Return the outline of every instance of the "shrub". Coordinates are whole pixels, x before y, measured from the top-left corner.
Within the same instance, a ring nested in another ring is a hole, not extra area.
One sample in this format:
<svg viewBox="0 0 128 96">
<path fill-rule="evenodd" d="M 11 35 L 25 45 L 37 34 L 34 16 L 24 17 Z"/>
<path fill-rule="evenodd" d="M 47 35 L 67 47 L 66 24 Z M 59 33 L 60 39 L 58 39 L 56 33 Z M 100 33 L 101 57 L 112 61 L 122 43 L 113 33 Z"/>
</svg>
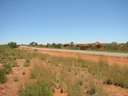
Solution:
<svg viewBox="0 0 128 96">
<path fill-rule="evenodd" d="M 32 42 L 28 45 L 33 46 L 37 46 L 38 44 L 39 43 L 32 41 L 34 42 Z"/>
<path fill-rule="evenodd" d="M 17 48 L 18 47 L 16 42 L 11 42 L 7 44 L 9 45 L 8 46 L 11 48 Z"/>
<path fill-rule="evenodd" d="M 6 79 L 6 74 L 4 70 L 5 69 L 0 69 L 0 83 L 4 83 L 5 82 L 7 78 Z"/>
</svg>

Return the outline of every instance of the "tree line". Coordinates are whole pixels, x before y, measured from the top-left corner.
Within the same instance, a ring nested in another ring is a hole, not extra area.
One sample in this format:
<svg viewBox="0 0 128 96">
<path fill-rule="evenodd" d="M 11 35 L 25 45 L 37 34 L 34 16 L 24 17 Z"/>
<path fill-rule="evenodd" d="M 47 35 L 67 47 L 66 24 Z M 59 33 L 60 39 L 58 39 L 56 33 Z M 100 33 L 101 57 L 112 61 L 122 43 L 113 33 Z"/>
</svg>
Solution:
<svg viewBox="0 0 128 96">
<path fill-rule="evenodd" d="M 79 42 L 79 44 L 72 42 L 64 44 L 60 43 L 53 43 L 41 44 L 37 44 L 39 43 L 32 41 L 34 42 L 32 42 L 28 44 L 27 45 L 27 46 L 40 47 L 52 48 L 67 49 L 83 50 L 91 50 L 106 51 L 117 51 L 124 52 L 128 52 L 128 41 L 125 43 L 119 43 L 115 42 L 109 43 L 102 43 L 98 42 L 85 44 L 80 44 Z M 9 41 L 8 46 L 12 48 L 18 48 L 16 47 L 21 46 L 19 45 L 15 42 L 10 42 Z M 24 45 L 23 43 L 22 45 Z"/>
</svg>

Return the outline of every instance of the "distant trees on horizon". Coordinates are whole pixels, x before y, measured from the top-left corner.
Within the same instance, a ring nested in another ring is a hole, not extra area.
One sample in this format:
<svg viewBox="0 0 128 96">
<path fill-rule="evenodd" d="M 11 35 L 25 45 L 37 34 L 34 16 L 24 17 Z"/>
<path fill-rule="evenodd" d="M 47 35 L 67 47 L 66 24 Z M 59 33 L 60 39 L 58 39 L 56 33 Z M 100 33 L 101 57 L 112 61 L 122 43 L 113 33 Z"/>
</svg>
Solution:
<svg viewBox="0 0 128 96">
<path fill-rule="evenodd" d="M 18 46 L 16 42 L 10 42 L 9 41 L 8 46 L 12 48 L 17 48 Z"/>
<path fill-rule="evenodd" d="M 54 48 L 65 49 L 69 49 L 84 50 L 92 50 L 107 51 L 127 51 L 128 53 L 128 41 L 125 43 L 119 43 L 115 42 L 107 43 L 102 43 L 98 42 L 85 44 L 79 44 L 81 43 L 77 44 L 73 42 L 68 43 L 64 44 L 60 43 L 54 43 L 40 44 L 36 43 L 38 42 L 32 41 L 34 42 L 30 42 L 29 44 L 20 44 L 23 45 L 36 46 L 41 47 Z M 9 42 L 7 45 L 12 48 L 17 48 L 18 46 L 16 42 Z"/>
</svg>

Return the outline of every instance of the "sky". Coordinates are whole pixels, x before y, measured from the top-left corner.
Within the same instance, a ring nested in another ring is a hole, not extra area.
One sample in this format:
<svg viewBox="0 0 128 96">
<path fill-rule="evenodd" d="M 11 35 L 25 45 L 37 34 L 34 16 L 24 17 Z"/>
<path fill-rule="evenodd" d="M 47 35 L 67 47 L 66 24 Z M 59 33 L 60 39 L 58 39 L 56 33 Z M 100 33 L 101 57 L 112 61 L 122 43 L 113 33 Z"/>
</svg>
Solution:
<svg viewBox="0 0 128 96">
<path fill-rule="evenodd" d="M 65 43 L 73 41 L 79 43 L 86 43 L 99 41 L 100 42 L 110 42 L 114 41 L 119 42 L 124 42 L 128 41 L 128 0 L 0 0 L 0 43 L 2 44 L 7 43 L 11 41 L 14 41 L 20 43 L 29 43 L 33 41 L 35 41 L 39 43 L 55 42 L 56 43 Z"/>
</svg>

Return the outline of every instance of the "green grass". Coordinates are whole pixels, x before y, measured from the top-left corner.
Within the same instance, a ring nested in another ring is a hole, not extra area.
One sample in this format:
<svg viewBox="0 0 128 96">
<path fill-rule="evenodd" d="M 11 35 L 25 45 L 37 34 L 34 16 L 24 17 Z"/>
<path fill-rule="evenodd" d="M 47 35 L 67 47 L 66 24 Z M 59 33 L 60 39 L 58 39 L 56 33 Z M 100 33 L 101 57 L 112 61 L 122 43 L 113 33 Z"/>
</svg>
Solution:
<svg viewBox="0 0 128 96">
<path fill-rule="evenodd" d="M 52 96 L 52 91 L 48 83 L 44 82 L 40 82 L 26 86 L 24 90 L 20 93 L 20 96 Z"/>
<path fill-rule="evenodd" d="M 5 69 L 0 69 L 0 84 L 6 82 L 7 79 L 6 74 L 4 70 Z"/>
</svg>

